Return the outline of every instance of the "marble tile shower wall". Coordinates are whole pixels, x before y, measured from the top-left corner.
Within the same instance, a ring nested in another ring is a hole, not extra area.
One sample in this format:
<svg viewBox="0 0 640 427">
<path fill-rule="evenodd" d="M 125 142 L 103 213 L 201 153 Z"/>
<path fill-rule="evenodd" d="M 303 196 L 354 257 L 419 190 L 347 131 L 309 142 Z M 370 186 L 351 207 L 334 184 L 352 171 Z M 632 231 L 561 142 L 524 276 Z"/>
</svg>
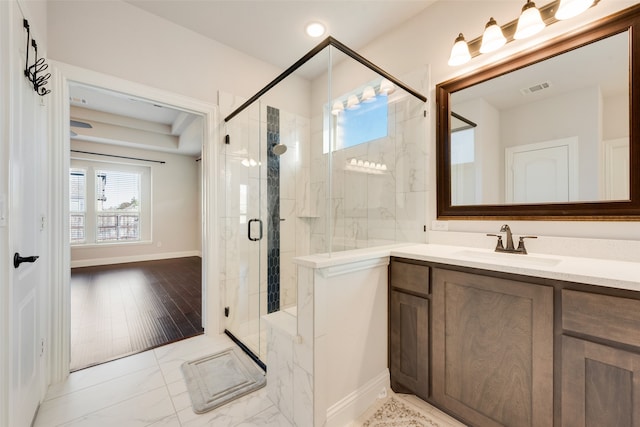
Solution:
<svg viewBox="0 0 640 427">
<path fill-rule="evenodd" d="M 297 279 L 296 269 L 292 261 L 294 257 L 311 254 L 310 249 L 311 222 L 315 220 L 309 212 L 309 174 L 310 128 L 309 119 L 280 110 L 280 141 L 289 147 L 287 152 L 280 156 L 280 217 L 285 220 L 280 223 L 281 243 L 280 251 L 281 263 L 280 279 L 281 307 L 287 307 L 296 305 Z"/>
<path fill-rule="evenodd" d="M 396 93 L 389 98 L 388 136 L 377 140 L 334 152 L 331 167 L 331 197 L 329 201 L 327 177 L 327 155 L 322 152 L 322 139 L 326 138 L 322 118 L 316 117 L 313 121 L 312 137 L 311 185 L 313 209 L 320 216 L 312 230 L 311 243 L 311 253 L 326 252 L 325 221 L 327 214 L 326 207 L 331 205 L 332 227 L 332 252 L 382 245 L 400 241 L 413 242 L 424 242 L 427 206 L 427 155 L 424 104 L 405 93 Z M 387 169 L 384 173 L 368 173 L 351 169 L 346 165 L 352 158 L 386 165 Z"/>
</svg>

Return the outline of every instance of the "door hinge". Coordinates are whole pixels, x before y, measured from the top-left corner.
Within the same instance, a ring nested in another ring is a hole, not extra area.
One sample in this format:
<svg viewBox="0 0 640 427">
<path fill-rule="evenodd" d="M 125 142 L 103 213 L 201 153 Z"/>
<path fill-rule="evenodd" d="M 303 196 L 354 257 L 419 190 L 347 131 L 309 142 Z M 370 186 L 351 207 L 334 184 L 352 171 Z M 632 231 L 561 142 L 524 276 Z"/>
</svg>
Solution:
<svg viewBox="0 0 640 427">
<path fill-rule="evenodd" d="M 224 313 L 225 317 L 229 317 L 230 311 L 230 306 L 229 308 L 228 306 L 224 308 Z"/>
<path fill-rule="evenodd" d="M 41 358 L 44 354 L 45 348 L 45 340 L 43 337 L 41 340 L 41 349 L 40 356 Z"/>
</svg>

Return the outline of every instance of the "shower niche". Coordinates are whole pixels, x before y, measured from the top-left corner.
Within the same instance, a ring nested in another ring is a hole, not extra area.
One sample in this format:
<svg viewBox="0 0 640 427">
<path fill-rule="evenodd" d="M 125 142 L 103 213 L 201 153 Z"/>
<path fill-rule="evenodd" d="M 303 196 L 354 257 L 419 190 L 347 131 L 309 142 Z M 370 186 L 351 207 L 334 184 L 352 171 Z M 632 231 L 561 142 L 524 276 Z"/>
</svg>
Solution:
<svg viewBox="0 0 640 427">
<path fill-rule="evenodd" d="M 225 143 L 220 146 L 220 253 L 222 301 L 228 312 L 225 322 L 226 331 L 239 341 L 259 359 L 266 360 L 266 338 L 261 316 L 281 310 L 295 317 L 298 296 L 295 257 L 316 254 L 331 257 L 338 252 L 404 242 L 424 242 L 427 205 L 427 129 L 426 98 L 402 80 L 391 75 L 330 36 L 249 100 L 221 93 L 220 104 L 223 113 L 228 112 L 224 122 Z M 403 77 L 417 87 L 426 87 L 428 76 L 425 68 Z"/>
</svg>

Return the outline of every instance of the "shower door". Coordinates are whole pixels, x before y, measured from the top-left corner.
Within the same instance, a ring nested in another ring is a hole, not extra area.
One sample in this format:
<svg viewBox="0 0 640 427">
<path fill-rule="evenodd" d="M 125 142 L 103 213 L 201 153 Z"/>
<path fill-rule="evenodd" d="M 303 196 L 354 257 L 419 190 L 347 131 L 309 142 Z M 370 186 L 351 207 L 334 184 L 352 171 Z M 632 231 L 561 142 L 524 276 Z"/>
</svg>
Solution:
<svg viewBox="0 0 640 427">
<path fill-rule="evenodd" d="M 225 267 L 223 277 L 225 293 L 225 329 L 239 340 L 261 359 L 265 361 L 265 338 L 260 326 L 260 317 L 266 313 L 266 261 L 269 226 L 267 219 L 266 198 L 267 169 L 266 148 L 266 122 L 259 102 L 227 123 L 228 142 L 224 149 L 225 188 L 223 190 L 225 207 L 224 230 L 224 247 Z"/>
</svg>

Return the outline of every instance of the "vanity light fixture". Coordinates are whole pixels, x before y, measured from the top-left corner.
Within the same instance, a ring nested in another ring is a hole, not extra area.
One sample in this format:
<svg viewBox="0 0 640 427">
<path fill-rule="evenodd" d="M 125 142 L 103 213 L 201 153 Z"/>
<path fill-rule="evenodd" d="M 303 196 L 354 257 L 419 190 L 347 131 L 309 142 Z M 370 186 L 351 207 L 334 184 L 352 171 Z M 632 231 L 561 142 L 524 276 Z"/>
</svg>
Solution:
<svg viewBox="0 0 640 427">
<path fill-rule="evenodd" d="M 585 11 L 593 4 L 594 0 L 561 0 L 557 11 L 554 17 L 559 20 L 564 20 L 569 19 L 578 15 Z"/>
<path fill-rule="evenodd" d="M 497 24 L 497 23 L 493 17 L 487 22 L 482 38 L 482 43 L 480 49 L 480 53 L 487 53 L 492 52 L 498 49 L 503 46 L 506 42 L 506 38 L 505 38 L 501 28 Z"/>
<path fill-rule="evenodd" d="M 450 57 L 448 61 L 448 65 L 453 66 L 461 65 L 469 61 L 471 58 L 468 45 L 461 32 L 456 39 L 453 46 Z"/>
<path fill-rule="evenodd" d="M 533 36 L 541 31 L 547 26 L 564 19 L 568 19 L 578 15 L 599 2 L 601 0 L 554 0 L 538 9 L 532 0 L 524 0 L 526 1 L 519 18 L 499 27 L 493 17 L 486 25 L 484 33 L 480 36 L 467 42 L 461 32 L 456 38 L 447 65 L 454 66 L 462 65 L 472 58 L 481 54 L 495 51 L 505 44 L 517 39 L 522 39 Z"/>
<path fill-rule="evenodd" d="M 371 85 L 368 85 L 363 88 L 361 96 L 355 93 L 349 95 L 346 100 L 346 109 L 353 110 L 360 108 L 360 102 L 369 103 L 375 102 L 376 98 L 376 91 L 375 87 Z M 379 95 L 386 95 L 395 91 L 395 85 L 390 81 L 386 79 L 382 79 L 379 88 Z M 331 112 L 335 117 L 345 111 L 345 102 L 339 99 L 334 101 L 331 108 Z"/>
<path fill-rule="evenodd" d="M 372 161 L 364 160 L 359 160 L 355 158 L 346 161 L 344 169 L 349 171 L 366 173 L 371 174 L 384 174 L 388 169 L 386 164 L 378 163 Z"/>
<path fill-rule="evenodd" d="M 306 25 L 305 30 L 306 34 L 312 38 L 316 38 L 320 37 L 325 34 L 326 30 L 326 26 L 321 23 L 316 21 L 317 22 L 312 22 Z"/>
<path fill-rule="evenodd" d="M 518 20 L 517 27 L 514 35 L 514 39 L 523 39 L 537 34 L 545 28 L 545 24 L 542 19 L 540 12 L 533 1 L 529 0 L 522 8 L 522 12 Z"/>
</svg>

